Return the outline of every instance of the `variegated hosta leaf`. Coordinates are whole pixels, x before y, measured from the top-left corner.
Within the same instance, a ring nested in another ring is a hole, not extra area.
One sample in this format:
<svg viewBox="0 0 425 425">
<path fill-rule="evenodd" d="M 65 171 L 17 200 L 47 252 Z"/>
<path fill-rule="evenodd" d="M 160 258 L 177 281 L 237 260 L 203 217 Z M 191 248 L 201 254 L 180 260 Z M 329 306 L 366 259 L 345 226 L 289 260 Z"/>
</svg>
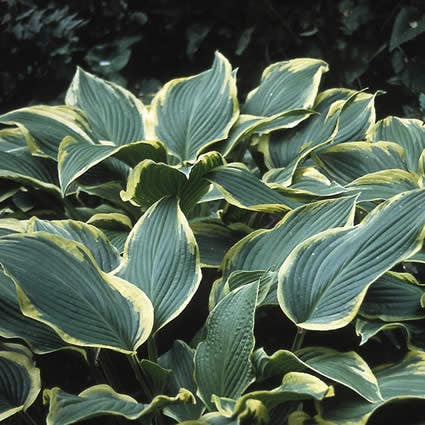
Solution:
<svg viewBox="0 0 425 425">
<path fill-rule="evenodd" d="M 110 141 L 115 145 L 124 145 L 133 142 L 145 140 L 144 122 L 145 108 L 141 101 L 128 91 L 112 82 L 106 81 L 87 72 L 79 67 L 67 92 L 65 101 L 67 105 L 79 108 L 83 110 L 93 132 L 97 139 Z"/>
<path fill-rule="evenodd" d="M 71 220 L 41 220 L 34 217 L 28 221 L 27 232 L 33 232 L 42 231 L 81 243 L 90 251 L 95 261 L 102 271 L 108 272 L 114 269 L 119 265 L 120 259 L 119 253 L 110 243 L 102 231 L 91 225 L 77 221 Z"/>
<path fill-rule="evenodd" d="M 223 275 L 225 279 L 232 271 L 241 270 L 264 270 L 277 271 L 284 261 L 295 247 L 310 237 L 325 230 L 335 227 L 341 227 L 353 224 L 356 198 L 352 196 L 338 199 L 318 201 L 298 208 L 288 213 L 273 229 L 267 230 L 262 229 L 251 233 L 232 247 L 225 256 L 223 263 Z"/>
<path fill-rule="evenodd" d="M 193 165 L 186 169 L 146 160 L 137 165 L 129 176 L 126 191 L 121 192 L 121 196 L 123 200 L 128 201 L 143 208 L 147 208 L 160 199 L 166 196 L 179 196 L 181 209 L 186 212 L 190 211 L 208 190 L 211 185 L 209 181 L 205 178 L 208 172 L 219 166 L 223 165 L 225 162 L 220 153 L 214 151 L 201 155 Z"/>
<path fill-rule="evenodd" d="M 323 400 L 324 398 L 333 396 L 333 389 L 318 378 L 310 374 L 297 372 L 289 372 L 283 377 L 282 384 L 278 387 L 271 390 L 259 390 L 247 393 L 237 400 L 234 406 L 234 414 L 241 412 L 245 409 L 246 403 L 250 400 L 260 401 L 268 410 L 272 408 L 289 401 L 305 400 L 308 399 Z"/>
<path fill-rule="evenodd" d="M 352 90 L 344 89 L 348 100 L 348 102 L 341 114 L 338 127 L 338 131 L 333 142 L 336 144 L 349 141 L 366 139 L 367 134 L 375 123 L 376 116 L 375 107 L 375 98 L 382 92 L 377 92 L 373 94 L 362 92 L 356 92 Z"/>
<path fill-rule="evenodd" d="M 293 172 L 300 162 L 314 151 L 321 149 L 329 143 L 338 143 L 353 140 L 360 140 L 365 137 L 366 132 L 375 121 L 374 99 L 375 95 L 344 89 L 332 89 L 320 93 L 316 101 L 315 110 L 320 115 L 315 115 L 298 128 L 294 130 L 271 136 L 269 142 L 265 142 L 259 149 L 264 151 L 266 163 L 270 168 L 279 168 L 286 167 L 282 170 L 271 170 L 265 176 L 266 181 L 273 181 L 286 186 L 290 184 Z"/>
<path fill-rule="evenodd" d="M 359 202 L 379 200 L 385 200 L 404 192 L 416 189 L 423 187 L 422 183 L 416 174 L 402 170 L 384 170 L 362 176 L 348 184 L 346 188 L 349 193 L 358 194 L 359 196 Z"/>
<path fill-rule="evenodd" d="M 2 421 L 18 412 L 27 410 L 35 401 L 41 389 L 40 374 L 40 370 L 34 366 L 33 361 L 25 347 L 20 348 L 16 343 L 7 347 L 0 346 L 0 421 Z"/>
<path fill-rule="evenodd" d="M 3 218 L 1 219 L 0 220 L 0 237 L 5 236 L 9 234 L 24 232 L 26 231 L 26 222 L 23 220 L 18 220 L 14 218 Z"/>
<path fill-rule="evenodd" d="M 269 299 L 274 296 L 276 300 L 275 304 L 278 304 L 275 286 L 277 286 L 277 272 L 260 270 L 253 271 L 233 271 L 226 280 L 223 278 L 215 281 L 211 290 L 209 298 L 209 307 L 211 311 L 217 303 L 235 289 L 251 283 L 257 283 L 259 287 L 257 301 L 257 305 L 270 305 Z"/>
<path fill-rule="evenodd" d="M 95 143 L 95 138 L 91 133 L 87 123 L 81 114 L 71 107 L 61 106 L 32 106 L 12 111 L 0 116 L 0 122 L 6 124 L 16 124 L 24 134 L 27 140 L 27 144 L 33 153 L 39 153 L 47 156 L 56 159 L 58 154 L 59 145 L 66 136 L 69 136 L 76 140 L 88 143 Z"/>
<path fill-rule="evenodd" d="M 1 130 L 0 131 L 0 152 L 6 152 L 16 154 L 22 152 L 28 151 L 26 140 L 24 135 L 19 128 L 6 128 Z"/>
<path fill-rule="evenodd" d="M 238 143 L 242 140 L 248 135 L 253 132 L 255 128 L 259 126 L 264 120 L 257 116 L 249 115 L 245 114 L 241 114 L 236 121 L 232 127 L 229 133 L 227 138 L 221 142 L 217 143 L 214 147 L 216 150 L 221 152 L 223 156 L 227 156 Z"/>
<path fill-rule="evenodd" d="M 181 422 L 180 425 L 241 425 L 239 418 L 231 418 L 224 416 L 217 412 L 212 412 L 204 415 L 196 420 L 192 420 Z M 253 425 L 261 425 L 254 422 Z"/>
<path fill-rule="evenodd" d="M 153 310 L 150 301 L 142 291 L 122 279 L 106 274 L 99 269 L 89 251 L 82 244 L 43 232 L 28 234 L 18 234 L 2 237 L 0 241 L 0 262 L 15 283 L 22 311 L 27 316 L 45 323 L 54 329 L 68 343 L 80 346 L 103 347 L 126 353 L 133 353 L 149 336 L 153 323 Z"/>
<path fill-rule="evenodd" d="M 191 227 L 200 250 L 201 266 L 204 267 L 219 267 L 221 264 L 225 254 L 245 233 L 237 229 L 228 226 L 218 219 L 208 219 L 191 222 Z"/>
<path fill-rule="evenodd" d="M 130 166 L 134 166 L 144 159 L 152 159 L 156 161 L 166 161 L 166 151 L 162 143 L 155 141 L 136 141 L 136 142 L 118 146 L 110 144 L 93 144 L 71 138 L 67 136 L 60 145 L 59 149 L 58 160 L 59 177 L 62 193 L 66 194 L 71 183 L 97 165 L 111 157 L 118 159 Z"/>
<path fill-rule="evenodd" d="M 304 157 L 314 148 L 330 142 L 335 135 L 337 130 L 340 113 L 347 99 L 345 96 L 340 99 L 335 99 L 335 95 L 333 91 L 329 90 L 320 94 L 317 98 L 315 108 L 316 114 L 311 117 L 301 125 L 292 130 L 277 132 L 270 135 L 268 140 L 264 138 L 260 145 L 260 150 L 264 153 L 266 164 L 269 168 L 277 168 L 288 167 L 293 163 L 298 162 Z"/>
<path fill-rule="evenodd" d="M 292 371 L 302 372 L 307 371 L 312 371 L 335 381 L 353 390 L 370 402 L 375 402 L 382 399 L 376 378 L 365 361 L 356 352 L 346 352 L 342 353 L 332 349 L 320 347 L 310 347 L 297 351 L 296 354 L 286 350 L 280 350 L 268 356 L 263 349 L 258 349 L 254 354 L 254 362 L 257 372 L 257 379 L 263 380 L 273 376 L 281 376 Z"/>
<path fill-rule="evenodd" d="M 123 214 L 117 213 L 100 213 L 92 216 L 87 222 L 87 224 L 91 224 L 99 229 L 107 236 L 109 240 L 118 250 L 120 254 L 124 251 L 125 242 L 132 227 L 132 223 L 129 217 Z"/>
<path fill-rule="evenodd" d="M 23 315 L 19 303 L 15 285 L 11 278 L 0 272 L 0 310 L 2 313 L 0 317 L 0 336 L 7 338 L 19 338 L 25 341 L 35 353 L 42 354 L 67 348 L 70 348 L 68 343 L 64 342 L 52 328 L 41 322 Z"/>
<path fill-rule="evenodd" d="M 307 58 L 301 58 L 276 63 L 266 68 L 262 75 L 260 85 L 249 93 L 242 109 L 242 113 L 262 117 L 268 117 L 273 119 L 256 128 L 257 132 L 267 133 L 280 128 L 290 128 L 309 116 L 310 112 L 304 110 L 312 107 L 317 94 L 322 75 L 328 71 L 328 66 L 324 61 Z M 290 115 L 286 112 L 300 110 L 298 114 Z"/>
<path fill-rule="evenodd" d="M 58 184 L 55 167 L 47 159 L 34 157 L 25 151 L 20 151 L 16 153 L 0 152 L 0 178 L 17 182 L 26 186 L 30 186 L 54 192 L 59 192 Z"/>
<path fill-rule="evenodd" d="M 385 170 L 397 169 L 402 170 L 407 170 L 406 165 L 405 151 L 400 145 L 390 142 L 381 141 L 376 143 L 364 142 L 349 142 L 327 147 L 313 154 L 313 158 L 324 172 L 339 183 L 343 185 L 347 184 L 365 175 Z"/>
<path fill-rule="evenodd" d="M 425 290 L 416 279 L 413 275 L 406 273 L 387 272 L 371 285 L 367 292 L 359 312 L 363 316 L 373 319 L 379 319 L 387 322 L 401 320 L 415 320 L 425 318 L 425 310 L 421 304 L 421 299 L 425 294 Z"/>
<path fill-rule="evenodd" d="M 382 204 L 366 217 L 363 222 L 355 227 L 346 229 L 332 229 L 321 233 L 300 244 L 286 259 L 279 272 L 278 300 L 281 308 L 290 319 L 299 326 L 306 329 L 327 330 L 340 328 L 348 324 L 356 314 L 370 284 L 399 262 L 411 255 L 421 247 L 425 222 L 425 211 L 422 206 L 425 199 L 425 190 L 416 190 L 401 194 Z"/>
<path fill-rule="evenodd" d="M 423 320 L 419 321 L 393 322 L 385 322 L 381 320 L 360 319 L 359 317 L 356 321 L 356 332 L 361 338 L 360 345 L 364 344 L 372 338 L 377 337 L 380 332 L 385 331 L 401 330 L 406 334 L 407 346 L 410 350 L 418 350 L 425 351 L 425 323 Z"/>
<path fill-rule="evenodd" d="M 206 178 L 214 184 L 222 193 L 227 202 L 238 207 L 252 211 L 267 212 L 283 212 L 299 206 L 299 202 L 272 189 L 251 173 L 245 165 L 238 163 L 234 163 L 224 166 L 216 167 L 206 175 Z"/>
<path fill-rule="evenodd" d="M 171 370 L 171 374 L 167 389 L 167 393 L 174 394 L 181 388 L 189 390 L 192 394 L 196 394 L 196 384 L 193 377 L 194 367 L 194 350 L 188 346 L 185 342 L 177 340 L 172 345 L 171 349 L 158 358 L 158 363 L 165 368 Z M 198 399 L 196 404 L 188 404 L 169 406 L 164 409 L 164 414 L 174 419 L 179 422 L 186 420 L 197 419 L 205 409 L 203 405 Z"/>
<path fill-rule="evenodd" d="M 238 406 L 238 410 L 235 410 L 236 404 L 236 400 L 214 396 L 212 398 L 217 409 L 221 415 L 234 421 L 231 423 L 241 424 L 248 423 L 254 425 L 261 425 L 269 423 L 270 417 L 268 410 L 262 402 L 253 398 L 245 399 Z M 229 422 L 222 422 L 226 424 Z"/>
<path fill-rule="evenodd" d="M 169 405 L 193 402 L 193 396 L 189 391 L 182 389 L 176 396 L 172 397 L 161 395 L 155 396 L 149 404 L 143 404 L 138 402 L 133 398 L 124 394 L 116 393 L 109 385 L 101 384 L 86 389 L 78 395 L 69 394 L 57 387 L 44 391 L 43 396 L 45 403 L 49 403 L 49 412 L 47 418 L 47 425 L 67 425 L 77 423 L 84 420 L 106 415 L 120 416 L 130 420 L 142 419 L 150 421 L 155 413 Z"/>
<path fill-rule="evenodd" d="M 164 142 L 170 152 L 182 161 L 193 161 L 208 146 L 227 137 L 232 126 L 237 119 L 239 114 L 235 78 L 232 74 L 231 65 L 224 56 L 216 52 L 212 68 L 197 75 L 186 78 L 182 78 L 170 81 L 160 90 L 152 101 L 150 118 L 154 137 Z"/>
<path fill-rule="evenodd" d="M 135 285 L 146 293 L 154 307 L 154 332 L 155 332 L 179 315 L 189 302 L 198 288 L 201 278 L 199 251 L 195 239 L 187 221 L 179 206 L 177 198 L 163 198 L 150 207 L 133 228 L 126 243 L 122 264 L 114 273 Z"/>
<path fill-rule="evenodd" d="M 195 377 L 200 397 L 208 408 L 212 409 L 211 399 L 213 395 L 235 399 L 240 397 L 248 386 L 253 382 L 255 377 L 252 363 L 250 358 L 255 344 L 253 331 L 258 288 L 258 283 L 253 283 L 237 289 L 225 297 L 210 314 L 207 323 L 207 334 L 205 339 L 199 344 L 195 354 Z"/>
<path fill-rule="evenodd" d="M 384 400 L 376 403 L 369 403 L 362 399 L 357 399 L 351 398 L 342 399 L 337 396 L 333 399 L 322 402 L 319 406 L 319 414 L 316 418 L 319 424 L 328 425 L 365 425 L 372 414 L 378 409 L 387 403 L 401 399 L 412 398 L 425 399 L 425 353 L 417 351 L 408 353 L 404 359 L 399 363 L 380 367 L 374 370 L 383 399 Z"/>
<path fill-rule="evenodd" d="M 297 169 L 294 173 L 292 183 L 287 189 L 289 191 L 295 194 L 303 196 L 323 197 L 332 196 L 344 193 L 348 190 L 334 181 L 329 180 L 328 178 L 314 167 L 303 167 Z M 269 183 L 269 187 L 278 187 L 278 185 L 275 186 L 273 183 Z"/>
<path fill-rule="evenodd" d="M 387 141 L 394 142 L 403 147 L 406 153 L 406 157 L 407 167 L 410 171 L 417 172 L 419 164 L 419 159 L 425 147 L 425 128 L 423 122 L 415 119 L 406 119 L 390 116 L 377 122 L 375 126 L 371 128 L 368 134 L 369 139 L 373 141 Z"/>
</svg>

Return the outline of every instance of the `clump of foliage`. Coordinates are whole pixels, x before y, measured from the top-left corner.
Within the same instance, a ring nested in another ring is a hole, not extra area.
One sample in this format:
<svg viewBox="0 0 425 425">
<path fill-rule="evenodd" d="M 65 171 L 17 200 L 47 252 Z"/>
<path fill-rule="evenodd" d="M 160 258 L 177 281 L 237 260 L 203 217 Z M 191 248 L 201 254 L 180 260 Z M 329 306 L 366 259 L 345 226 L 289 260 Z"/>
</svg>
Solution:
<svg viewBox="0 0 425 425">
<path fill-rule="evenodd" d="M 424 161 L 425 157 L 425 129 L 421 120 L 390 117 L 375 121 L 375 93 L 338 88 L 320 91 L 320 83 L 329 66 L 322 60 L 304 58 L 278 62 L 266 68 L 260 82 L 243 101 L 237 97 L 236 72 L 224 56 L 217 52 L 212 67 L 199 74 L 165 83 L 148 107 L 124 88 L 78 69 L 68 90 L 64 106 L 29 106 L 0 115 L 0 123 L 12 126 L 0 130 L 1 219 L 0 224 L 0 336 L 0 417 L 41 421 L 46 412 L 48 425 L 64 425 L 102 416 L 117 424 L 135 420 L 141 423 L 201 425 L 210 424 L 366 424 L 371 416 L 378 417 L 382 406 L 404 399 L 425 399 L 425 290 L 421 281 L 425 219 Z M 61 354 L 71 366 L 52 377 L 50 371 Z"/>
</svg>

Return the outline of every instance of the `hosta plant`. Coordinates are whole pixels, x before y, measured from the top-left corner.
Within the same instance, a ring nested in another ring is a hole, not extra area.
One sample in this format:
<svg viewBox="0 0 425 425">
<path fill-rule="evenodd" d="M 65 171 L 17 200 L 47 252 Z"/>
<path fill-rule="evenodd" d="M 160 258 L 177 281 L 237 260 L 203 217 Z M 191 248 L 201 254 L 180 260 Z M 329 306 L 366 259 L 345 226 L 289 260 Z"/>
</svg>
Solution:
<svg viewBox="0 0 425 425">
<path fill-rule="evenodd" d="M 29 106 L 0 115 L 4 127 L 0 131 L 0 295 L 0 420 L 58 425 L 78 423 L 123 423 L 207 425 L 283 424 L 365 425 L 373 415 L 375 423 L 397 408 L 399 400 L 425 399 L 425 297 L 422 242 L 425 236 L 425 128 L 419 120 L 394 117 L 376 120 L 375 99 L 378 94 L 338 88 L 321 90 L 321 80 L 328 67 L 324 61 L 306 58 L 279 62 L 266 68 L 257 86 L 243 99 L 237 98 L 237 70 L 218 52 L 211 67 L 200 74 L 167 82 L 148 106 L 123 88 L 78 69 L 62 106 Z"/>
</svg>

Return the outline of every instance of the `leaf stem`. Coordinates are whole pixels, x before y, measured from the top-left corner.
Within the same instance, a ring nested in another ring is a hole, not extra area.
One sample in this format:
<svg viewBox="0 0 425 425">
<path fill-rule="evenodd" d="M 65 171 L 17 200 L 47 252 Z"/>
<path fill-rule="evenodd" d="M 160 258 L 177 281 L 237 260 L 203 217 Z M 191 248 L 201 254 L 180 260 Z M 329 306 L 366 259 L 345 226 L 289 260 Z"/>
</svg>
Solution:
<svg viewBox="0 0 425 425">
<path fill-rule="evenodd" d="M 150 361 L 156 362 L 158 357 L 158 355 L 156 343 L 155 338 L 154 336 L 150 336 L 148 339 L 147 343 L 148 347 L 148 357 Z"/>
<path fill-rule="evenodd" d="M 302 328 L 298 327 L 297 326 L 297 330 L 291 349 L 291 351 L 294 352 L 300 349 L 302 346 L 306 332 L 306 330 Z"/>
<path fill-rule="evenodd" d="M 153 394 L 152 394 L 147 380 L 144 372 L 140 365 L 137 355 L 133 354 L 132 355 L 128 355 L 127 357 L 132 368 L 135 374 L 137 380 L 140 384 L 143 392 L 146 396 L 149 402 L 153 399 Z"/>
<path fill-rule="evenodd" d="M 24 423 L 30 425 L 37 425 L 37 424 L 33 418 L 25 411 L 21 411 L 20 413 Z"/>
</svg>

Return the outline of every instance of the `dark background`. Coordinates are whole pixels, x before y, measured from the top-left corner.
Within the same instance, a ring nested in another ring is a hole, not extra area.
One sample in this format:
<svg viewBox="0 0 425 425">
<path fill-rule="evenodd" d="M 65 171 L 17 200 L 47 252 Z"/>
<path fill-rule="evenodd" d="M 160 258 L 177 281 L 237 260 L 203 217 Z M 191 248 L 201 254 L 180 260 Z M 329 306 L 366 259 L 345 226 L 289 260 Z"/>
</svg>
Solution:
<svg viewBox="0 0 425 425">
<path fill-rule="evenodd" d="M 423 118 L 425 107 L 425 77 L 425 59 L 423 52 L 425 37 L 425 0 L 250 0 L 240 1 L 218 0 L 92 0 L 0 0 L 0 112 L 34 103 L 60 103 L 77 65 L 96 74 L 123 84 L 148 101 L 159 85 L 175 77 L 190 75 L 210 66 L 216 48 L 228 57 L 234 67 L 239 67 L 238 80 L 241 101 L 249 89 L 256 85 L 263 69 L 273 62 L 298 57 L 321 57 L 329 63 L 331 69 L 325 78 L 324 86 L 375 90 L 382 89 L 388 93 L 377 100 L 379 117 L 390 114 Z"/>
</svg>

